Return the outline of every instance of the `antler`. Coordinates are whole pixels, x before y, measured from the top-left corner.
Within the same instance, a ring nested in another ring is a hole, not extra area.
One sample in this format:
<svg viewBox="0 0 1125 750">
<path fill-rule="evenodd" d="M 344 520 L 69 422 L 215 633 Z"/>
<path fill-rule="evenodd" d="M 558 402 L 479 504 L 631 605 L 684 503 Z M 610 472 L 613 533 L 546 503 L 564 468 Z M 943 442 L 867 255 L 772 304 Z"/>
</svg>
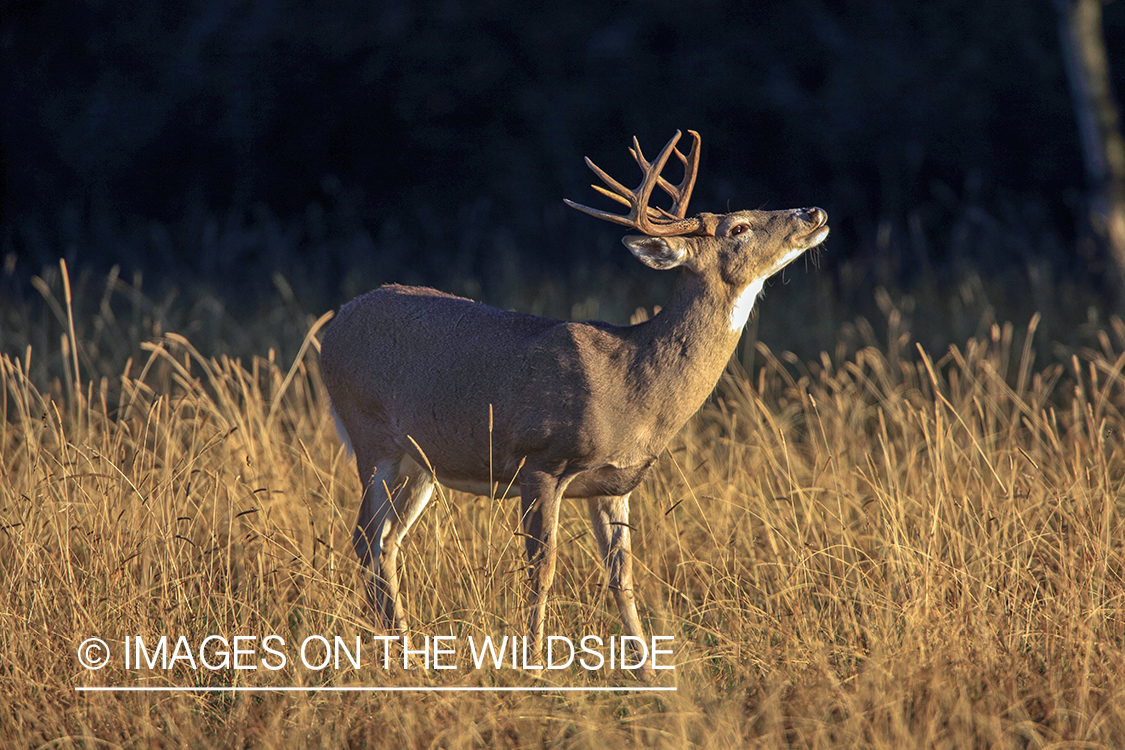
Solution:
<svg viewBox="0 0 1125 750">
<path fill-rule="evenodd" d="M 645 159 L 635 136 L 630 152 L 644 173 L 642 181 L 634 191 L 626 188 L 586 158 L 586 164 L 610 189 L 592 185 L 596 191 L 630 208 L 629 214 L 619 215 L 595 209 L 564 199 L 567 205 L 601 219 L 632 228 L 651 236 L 670 236 L 690 234 L 709 234 L 714 233 L 700 217 L 684 218 L 695 182 L 699 158 L 700 135 L 696 132 L 688 130 L 694 141 L 686 157 L 675 147 L 682 134 L 679 130 L 659 153 L 654 162 L 650 163 Z M 679 185 L 674 186 L 659 175 L 673 151 L 684 165 L 684 177 Z M 674 201 L 671 211 L 648 205 L 652 192 L 658 184 Z"/>
</svg>

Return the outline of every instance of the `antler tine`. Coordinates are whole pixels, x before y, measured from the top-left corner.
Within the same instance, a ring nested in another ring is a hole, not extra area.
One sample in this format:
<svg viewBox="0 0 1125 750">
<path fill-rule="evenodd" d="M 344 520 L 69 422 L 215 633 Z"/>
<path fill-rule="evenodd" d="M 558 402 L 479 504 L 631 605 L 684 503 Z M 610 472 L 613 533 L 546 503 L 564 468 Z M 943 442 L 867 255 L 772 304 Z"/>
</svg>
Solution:
<svg viewBox="0 0 1125 750">
<path fill-rule="evenodd" d="M 591 185 L 592 188 L 599 193 L 626 206 L 631 207 L 630 199 L 597 185 Z M 647 210 L 650 217 L 656 219 L 661 217 L 672 218 L 680 218 L 674 216 L 663 208 L 648 206 Z"/>
<path fill-rule="evenodd" d="M 629 198 L 597 185 L 592 184 L 591 188 L 597 192 L 618 202 L 628 207 L 631 206 Z"/>
<path fill-rule="evenodd" d="M 650 208 L 650 212 L 672 218 L 684 218 L 695 180 L 695 175 L 699 160 L 698 148 L 700 141 L 700 135 L 695 131 L 687 131 L 694 139 L 687 158 L 678 148 L 674 148 L 673 152 L 683 165 L 685 171 L 683 179 L 679 185 L 674 186 L 662 176 L 658 176 L 657 183 L 675 202 L 671 212 L 660 207 Z M 633 146 L 630 150 L 641 169 L 647 172 L 651 165 L 644 157 L 636 137 L 633 138 Z"/>
<path fill-rule="evenodd" d="M 672 196 L 675 202 L 671 213 L 678 218 L 684 218 L 696 180 L 700 156 L 699 154 L 700 136 L 696 131 L 688 130 L 688 134 L 692 136 L 693 143 L 686 157 L 676 150 L 676 154 L 683 163 L 685 172 L 683 179 L 679 185 L 675 187 L 675 193 L 668 191 Z"/>
<path fill-rule="evenodd" d="M 628 199 L 634 195 L 634 192 L 626 188 L 610 176 L 600 168 L 587 156 L 584 161 L 590 169 L 607 185 L 617 194 L 626 200 L 626 205 L 628 205 Z M 600 191 L 605 193 L 604 189 L 593 186 L 591 186 Z"/>
<path fill-rule="evenodd" d="M 637 138 L 633 136 L 633 146 L 628 150 L 642 170 L 647 174 L 651 168 L 651 164 L 644 157 Z M 654 219 L 665 218 L 683 218 L 682 215 L 678 217 L 663 208 L 648 206 L 647 211 L 649 216 Z M 657 185 L 670 195 L 674 200 L 678 199 L 679 195 L 675 188 L 663 176 L 657 175 Z M 674 147 L 673 151 L 683 162 L 684 156 Z M 620 196 L 611 196 L 620 201 Z M 592 186 L 602 191 L 596 186 Z"/>
<path fill-rule="evenodd" d="M 653 224 L 649 219 L 648 204 L 652 193 L 660 178 L 660 174 L 681 136 L 681 130 L 676 132 L 645 171 L 644 179 L 635 192 L 636 200 L 630 213 L 637 214 L 637 228 L 649 235 L 658 236 L 664 233 L 668 224 Z M 636 146 L 636 156 L 643 161 L 636 137 L 634 135 L 634 142 Z"/>
<path fill-rule="evenodd" d="M 587 166 L 609 187 L 591 186 L 599 193 L 629 207 L 629 214 L 619 215 L 595 209 L 564 199 L 568 205 L 598 218 L 617 224 L 634 228 L 651 236 L 669 236 L 708 232 L 701 218 L 685 219 L 687 206 L 694 184 L 699 158 L 698 152 L 699 136 L 695 131 L 688 131 L 693 137 L 693 144 L 686 157 L 675 147 L 682 134 L 678 130 L 651 163 L 646 160 L 635 137 L 630 152 L 644 173 L 642 181 L 634 191 L 626 188 L 586 158 Z M 685 166 L 685 177 L 677 187 L 661 177 L 661 172 L 673 152 Z M 648 205 L 652 192 L 658 186 L 675 200 L 671 211 Z"/>
<path fill-rule="evenodd" d="M 634 204 L 635 192 L 623 186 L 594 163 L 590 158 L 586 157 L 584 163 L 611 189 L 607 189 L 597 185 L 590 185 L 594 190 L 632 209 Z M 630 214 L 623 216 L 592 208 L 564 199 L 566 204 L 595 217 L 614 223 L 632 228 L 637 228 L 631 209 Z"/>
</svg>

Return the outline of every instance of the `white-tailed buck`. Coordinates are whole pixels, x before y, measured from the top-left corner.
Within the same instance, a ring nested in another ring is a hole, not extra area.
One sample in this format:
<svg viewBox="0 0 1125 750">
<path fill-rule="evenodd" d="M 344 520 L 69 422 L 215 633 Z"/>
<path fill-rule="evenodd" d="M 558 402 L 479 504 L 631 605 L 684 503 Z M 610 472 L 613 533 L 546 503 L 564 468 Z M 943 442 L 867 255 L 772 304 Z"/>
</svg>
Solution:
<svg viewBox="0 0 1125 750">
<path fill-rule="evenodd" d="M 587 159 L 587 164 L 608 187 L 594 189 L 629 208 L 627 215 L 611 214 L 567 201 L 571 207 L 642 233 L 622 240 L 637 258 L 654 269 L 679 269 L 671 300 L 654 318 L 626 328 L 599 322 L 568 322 L 501 310 L 428 288 L 386 285 L 345 304 L 324 335 L 321 353 L 323 374 L 340 425 L 352 445 L 364 488 L 353 543 L 367 576 L 367 597 L 390 634 L 406 634 L 405 615 L 399 591 L 398 554 L 402 540 L 431 497 L 434 483 L 479 495 L 519 491 L 530 576 L 530 633 L 537 655 L 543 643 L 546 602 L 556 567 L 559 510 L 563 497 L 586 498 L 590 521 L 627 634 L 644 638 L 634 599 L 630 547 L 629 496 L 679 428 L 698 410 L 721 376 L 764 281 L 828 235 L 827 214 L 821 208 L 686 215 L 699 161 L 699 135 L 690 130 L 693 141 L 686 158 L 676 147 L 679 131 L 650 164 L 634 139 L 632 153 L 645 175 L 635 191 L 622 186 Z M 683 182 L 673 186 L 659 174 L 673 152 L 684 165 Z M 657 186 L 673 200 L 670 210 L 648 205 Z"/>
</svg>

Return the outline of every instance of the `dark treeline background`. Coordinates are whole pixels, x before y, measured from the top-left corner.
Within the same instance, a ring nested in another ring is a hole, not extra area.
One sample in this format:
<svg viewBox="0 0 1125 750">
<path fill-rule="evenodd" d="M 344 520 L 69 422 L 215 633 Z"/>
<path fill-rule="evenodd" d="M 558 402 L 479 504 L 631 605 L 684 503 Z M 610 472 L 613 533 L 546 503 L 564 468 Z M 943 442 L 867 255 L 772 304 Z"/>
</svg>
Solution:
<svg viewBox="0 0 1125 750">
<path fill-rule="evenodd" d="M 1051 0 L 803 0 L 751 3 L 711 0 L 532 4 L 507 0 L 320 0 L 88 0 L 4 8 L 0 22 L 0 244 L 10 294 L 27 287 L 18 281 L 59 259 L 100 274 L 118 263 L 126 274 L 143 269 L 148 283 L 209 282 L 236 306 L 272 293 L 271 272 L 283 273 L 314 307 L 330 307 L 364 286 L 395 280 L 474 290 L 484 299 L 502 300 L 507 285 L 573 277 L 577 269 L 624 268 L 633 262 L 617 241 L 621 231 L 564 208 L 562 197 L 603 205 L 590 189 L 584 154 L 630 185 L 639 175 L 626 150 L 634 133 L 651 155 L 680 127 L 700 130 L 705 148 L 693 210 L 820 205 L 829 211 L 834 232 L 818 272 L 864 295 L 878 284 L 907 289 L 923 278 L 939 285 L 965 272 L 1019 275 L 1030 265 L 1086 285 L 1095 297 L 1108 264 L 1081 235 L 1084 175 Z M 1105 36 L 1117 92 L 1125 90 L 1125 2 L 1105 7 Z"/>
</svg>

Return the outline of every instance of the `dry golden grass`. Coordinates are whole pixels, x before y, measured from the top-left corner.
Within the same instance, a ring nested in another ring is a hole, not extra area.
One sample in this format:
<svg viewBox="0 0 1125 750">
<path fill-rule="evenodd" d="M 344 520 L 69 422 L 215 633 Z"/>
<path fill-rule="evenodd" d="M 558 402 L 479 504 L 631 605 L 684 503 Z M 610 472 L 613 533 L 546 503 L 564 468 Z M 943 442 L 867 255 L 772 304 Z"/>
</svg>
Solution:
<svg viewBox="0 0 1125 750">
<path fill-rule="evenodd" d="M 637 684 L 619 672 L 570 669 L 543 675 L 508 669 L 309 669 L 295 663 L 292 646 L 310 634 L 368 637 L 349 538 L 360 482 L 335 435 L 316 365 L 314 335 L 296 361 L 205 359 L 181 335 L 164 335 L 114 380 L 90 381 L 64 341 L 60 379 L 36 385 L 34 350 L 0 359 L 0 737 L 15 747 L 281 746 L 500 747 L 1121 747 L 1125 746 L 1125 457 L 1121 440 L 1125 402 L 1125 326 L 1115 322 L 1067 364 L 1036 368 L 1033 347 L 1015 344 L 1010 326 L 938 356 L 911 349 L 897 336 L 889 349 L 842 350 L 815 363 L 782 362 L 760 346 L 753 378 L 733 367 L 633 497 L 641 610 L 653 634 L 674 636 L 675 670 L 659 679 L 677 692 L 463 693 L 90 693 L 79 686 L 596 686 Z M 408 615 L 418 634 L 482 637 L 523 631 L 521 542 L 515 534 L 515 503 L 441 492 L 410 535 L 403 556 Z M 270 635 L 284 636 L 291 661 L 283 670 L 125 669 L 119 654 L 125 637 Z M 563 512 L 564 542 L 547 633 L 610 636 L 618 631 L 582 509 L 568 503 Z M 78 645 L 93 635 L 107 640 L 116 657 L 100 672 L 79 665 Z"/>
</svg>

